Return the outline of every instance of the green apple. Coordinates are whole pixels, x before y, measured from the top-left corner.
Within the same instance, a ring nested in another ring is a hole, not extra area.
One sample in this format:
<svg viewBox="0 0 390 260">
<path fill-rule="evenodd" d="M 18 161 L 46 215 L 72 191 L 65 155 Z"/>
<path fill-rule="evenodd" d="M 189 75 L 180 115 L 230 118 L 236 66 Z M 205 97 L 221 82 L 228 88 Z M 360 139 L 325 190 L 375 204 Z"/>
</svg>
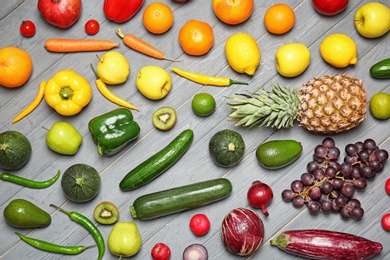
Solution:
<svg viewBox="0 0 390 260">
<path fill-rule="evenodd" d="M 304 72 L 310 63 L 310 57 L 311 57 L 309 49 L 305 45 L 301 43 L 287 43 L 278 48 L 275 55 L 276 61 L 276 68 L 279 73 L 280 74 L 285 77 L 295 77 L 299 75 Z"/>
<path fill-rule="evenodd" d="M 99 57 L 99 62 L 97 67 L 97 71 L 98 75 L 102 81 L 108 84 L 113 85 L 120 84 L 124 83 L 127 79 L 130 73 L 130 66 L 128 62 L 124 56 L 120 53 L 115 51 L 110 51 L 106 53 L 100 58 Z"/>
<path fill-rule="evenodd" d="M 136 80 L 136 85 L 139 91 L 146 97 L 153 100 L 158 100 L 164 98 L 169 92 L 171 88 L 172 84 L 171 78 L 168 72 L 162 68 L 157 66 L 145 66 L 139 70 Z"/>
<path fill-rule="evenodd" d="M 108 237 L 108 242 L 107 240 L 108 247 L 111 253 L 122 258 L 123 257 L 130 257 L 136 254 L 140 249 L 142 244 L 142 240 L 138 228 L 134 222 L 117 222 L 111 231 Z"/>
<path fill-rule="evenodd" d="M 358 32 L 363 36 L 369 38 L 376 38 L 381 36 L 387 33 L 390 29 L 390 8 L 383 4 L 376 2 L 371 2 L 364 4 L 358 8 L 355 14 L 354 20 L 355 26 Z"/>
<path fill-rule="evenodd" d="M 46 143 L 50 149 L 58 153 L 66 155 L 72 155 L 76 154 L 81 144 L 83 139 L 81 135 L 73 125 L 69 123 L 65 122 L 55 122 L 52 126 L 48 131 L 46 138 Z"/>
</svg>

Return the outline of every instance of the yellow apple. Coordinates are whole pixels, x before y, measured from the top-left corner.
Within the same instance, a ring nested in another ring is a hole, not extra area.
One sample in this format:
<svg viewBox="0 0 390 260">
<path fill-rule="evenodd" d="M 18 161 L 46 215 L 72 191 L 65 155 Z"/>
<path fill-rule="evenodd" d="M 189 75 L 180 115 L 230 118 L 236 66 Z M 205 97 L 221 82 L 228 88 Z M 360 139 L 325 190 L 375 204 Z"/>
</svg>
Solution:
<svg viewBox="0 0 390 260">
<path fill-rule="evenodd" d="M 109 51 L 103 55 L 100 59 L 97 67 L 97 71 L 98 75 L 102 81 L 108 84 L 115 85 L 124 83 L 127 79 L 130 73 L 130 68 L 129 64 L 127 60 L 121 53 L 114 51 Z"/>
<path fill-rule="evenodd" d="M 285 77 L 295 77 L 299 75 L 304 72 L 310 63 L 310 57 L 311 57 L 309 49 L 305 45 L 301 43 L 287 43 L 278 48 L 275 55 L 276 61 L 276 68 L 279 73 L 280 74 Z"/>
<path fill-rule="evenodd" d="M 158 100 L 164 98 L 169 92 L 171 88 L 172 84 L 171 78 L 168 72 L 162 68 L 158 66 L 145 66 L 139 70 L 136 80 L 136 85 L 139 91 L 146 97 L 153 100 Z"/>
<path fill-rule="evenodd" d="M 358 8 L 355 14 L 354 20 L 355 26 L 358 32 L 363 36 L 369 38 L 376 38 L 381 36 L 387 33 L 390 29 L 390 8 L 383 4 L 376 2 L 370 2 L 363 5 Z"/>
</svg>

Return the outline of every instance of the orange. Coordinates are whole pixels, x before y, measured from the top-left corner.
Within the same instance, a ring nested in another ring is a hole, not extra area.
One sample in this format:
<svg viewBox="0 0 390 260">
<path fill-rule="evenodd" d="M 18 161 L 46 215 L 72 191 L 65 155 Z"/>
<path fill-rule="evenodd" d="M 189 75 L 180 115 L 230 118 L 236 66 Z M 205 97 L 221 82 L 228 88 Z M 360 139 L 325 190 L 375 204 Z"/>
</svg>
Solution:
<svg viewBox="0 0 390 260">
<path fill-rule="evenodd" d="M 32 72 L 32 61 L 30 55 L 25 51 L 17 47 L 9 46 L 0 49 L 0 85 L 9 88 L 14 88 L 22 86 L 29 78 Z"/>
<path fill-rule="evenodd" d="M 152 33 L 156 34 L 160 34 L 164 33 L 169 30 L 172 26 L 174 21 L 174 16 L 172 11 L 169 6 L 161 2 L 154 2 L 147 6 L 143 13 L 143 18 L 142 16 L 143 23 L 146 29 Z"/>
<path fill-rule="evenodd" d="M 266 28 L 270 33 L 277 34 L 283 34 L 287 32 L 294 26 L 295 20 L 295 14 L 293 9 L 289 6 L 285 4 L 278 4 L 271 6 L 266 12 L 264 18 L 264 23 Z"/>
<path fill-rule="evenodd" d="M 222 21 L 227 24 L 234 25 L 239 24 L 247 20 L 251 15 L 253 10 L 254 4 L 254 0 L 213 0 L 212 5 L 215 15 Z"/>
<path fill-rule="evenodd" d="M 202 21 L 196 20 L 190 20 L 185 24 L 183 25 L 179 32 L 179 42 L 183 50 L 188 54 L 196 56 L 200 56 L 206 54 L 210 50 L 214 43 L 214 36 L 212 28 L 208 23 Z"/>
</svg>

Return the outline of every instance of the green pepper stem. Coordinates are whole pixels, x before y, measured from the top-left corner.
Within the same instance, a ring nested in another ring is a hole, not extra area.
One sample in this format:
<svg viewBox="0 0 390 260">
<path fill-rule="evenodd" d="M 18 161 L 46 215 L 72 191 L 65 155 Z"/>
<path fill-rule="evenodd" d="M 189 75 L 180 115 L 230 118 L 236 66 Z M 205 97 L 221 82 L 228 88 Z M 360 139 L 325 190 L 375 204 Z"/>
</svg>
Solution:
<svg viewBox="0 0 390 260">
<path fill-rule="evenodd" d="M 248 84 L 248 82 L 238 81 L 230 79 L 230 85 L 233 84 L 249 85 Z"/>
<path fill-rule="evenodd" d="M 90 66 L 95 75 L 96 79 L 96 80 L 100 79 L 100 78 L 95 68 L 92 64 L 91 62 L 90 65 Z"/>
<path fill-rule="evenodd" d="M 50 206 L 56 208 L 56 209 L 61 211 L 65 213 L 69 216 L 72 214 L 68 211 L 64 209 L 53 204 L 50 204 Z"/>
</svg>

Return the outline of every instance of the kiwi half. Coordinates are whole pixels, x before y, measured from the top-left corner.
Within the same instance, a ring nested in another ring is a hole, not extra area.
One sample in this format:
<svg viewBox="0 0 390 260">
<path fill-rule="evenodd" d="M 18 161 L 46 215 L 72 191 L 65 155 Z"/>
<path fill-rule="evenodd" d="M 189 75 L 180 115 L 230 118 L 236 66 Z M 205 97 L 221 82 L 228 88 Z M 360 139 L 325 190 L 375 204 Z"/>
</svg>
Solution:
<svg viewBox="0 0 390 260">
<path fill-rule="evenodd" d="M 170 129 L 175 125 L 177 117 L 175 109 L 171 107 L 165 106 L 167 107 L 162 107 L 158 109 L 153 113 L 153 117 L 152 118 L 154 126 L 159 129 L 165 131 Z"/>
<path fill-rule="evenodd" d="M 119 211 L 117 207 L 112 203 L 107 201 L 103 201 L 96 206 L 94 210 L 94 217 L 97 222 L 101 224 L 112 224 L 116 222 L 119 218 Z"/>
</svg>

